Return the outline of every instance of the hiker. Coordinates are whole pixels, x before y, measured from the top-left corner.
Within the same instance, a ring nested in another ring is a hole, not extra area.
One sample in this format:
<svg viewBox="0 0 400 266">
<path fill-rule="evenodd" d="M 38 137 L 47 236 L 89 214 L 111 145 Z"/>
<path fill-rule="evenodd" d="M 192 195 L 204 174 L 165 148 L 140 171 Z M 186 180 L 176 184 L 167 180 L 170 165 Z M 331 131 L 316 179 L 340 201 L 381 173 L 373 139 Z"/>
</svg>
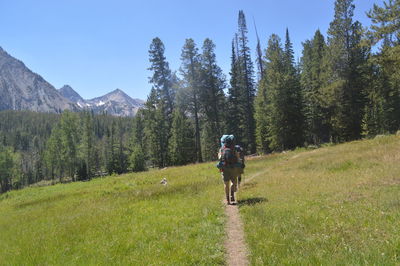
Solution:
<svg viewBox="0 0 400 266">
<path fill-rule="evenodd" d="M 245 163 L 244 152 L 243 148 L 239 145 L 235 145 L 235 153 L 238 159 L 236 173 L 237 171 L 238 185 L 239 186 L 240 186 L 242 179 L 242 174 L 244 173 Z"/>
<path fill-rule="evenodd" d="M 232 204 L 235 200 L 235 193 L 237 190 L 237 168 L 238 158 L 235 152 L 234 137 L 233 135 L 223 135 L 221 139 L 221 143 L 222 147 L 220 149 L 218 156 L 219 160 L 220 160 L 217 166 L 220 170 L 222 174 L 223 181 L 224 181 L 227 204 Z"/>
</svg>

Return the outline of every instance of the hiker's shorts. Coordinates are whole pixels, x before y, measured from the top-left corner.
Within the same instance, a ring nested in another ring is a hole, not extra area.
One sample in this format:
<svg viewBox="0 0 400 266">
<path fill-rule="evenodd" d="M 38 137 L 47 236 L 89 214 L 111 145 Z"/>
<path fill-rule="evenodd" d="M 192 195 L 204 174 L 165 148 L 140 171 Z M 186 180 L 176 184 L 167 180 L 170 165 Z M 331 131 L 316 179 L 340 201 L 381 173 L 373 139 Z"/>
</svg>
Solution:
<svg viewBox="0 0 400 266">
<path fill-rule="evenodd" d="M 240 167 L 237 167 L 236 169 L 237 173 L 236 171 L 237 175 L 240 175 L 244 173 L 244 168 Z"/>
<path fill-rule="evenodd" d="M 237 169 L 235 168 L 225 168 L 223 172 L 222 173 L 223 181 L 226 182 L 230 181 L 234 182 L 236 177 L 237 177 Z"/>
</svg>

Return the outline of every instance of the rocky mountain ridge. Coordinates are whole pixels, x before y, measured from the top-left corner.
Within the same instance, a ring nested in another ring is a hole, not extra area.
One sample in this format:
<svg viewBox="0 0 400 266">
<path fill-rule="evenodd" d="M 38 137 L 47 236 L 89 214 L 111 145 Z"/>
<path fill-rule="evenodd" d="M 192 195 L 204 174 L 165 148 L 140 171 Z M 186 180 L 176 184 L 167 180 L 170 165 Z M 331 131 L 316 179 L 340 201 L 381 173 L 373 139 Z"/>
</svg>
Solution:
<svg viewBox="0 0 400 266">
<path fill-rule="evenodd" d="M 10 55 L 0 47 L 0 110 L 29 110 L 39 112 L 48 112 L 59 113 L 66 110 L 76 111 L 83 110 L 92 110 L 96 113 L 105 113 L 117 116 L 134 116 L 143 105 L 144 101 L 137 99 L 133 99 L 121 90 L 117 89 L 103 96 L 88 100 L 83 99 L 74 89 L 67 85 L 58 90 L 39 75 L 30 70 L 23 62 L 15 58 Z"/>
<path fill-rule="evenodd" d="M 141 107 L 143 107 L 144 101 L 137 99 L 133 99 L 120 89 L 117 89 L 105 95 L 91 99 L 85 100 L 75 91 L 68 85 L 64 85 L 59 91 L 65 97 L 78 105 L 80 108 L 92 110 L 96 113 L 105 113 L 116 116 L 134 116 Z"/>
</svg>

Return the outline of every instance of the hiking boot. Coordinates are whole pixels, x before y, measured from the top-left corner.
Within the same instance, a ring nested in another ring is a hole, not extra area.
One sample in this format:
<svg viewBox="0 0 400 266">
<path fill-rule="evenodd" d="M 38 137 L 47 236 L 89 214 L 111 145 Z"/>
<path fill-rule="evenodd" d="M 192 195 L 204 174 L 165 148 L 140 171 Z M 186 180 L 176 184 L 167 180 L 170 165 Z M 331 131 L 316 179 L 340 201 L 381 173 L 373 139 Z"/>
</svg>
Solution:
<svg viewBox="0 0 400 266">
<path fill-rule="evenodd" d="M 234 202 L 235 200 L 235 198 L 233 194 L 231 197 L 231 201 Z"/>
<path fill-rule="evenodd" d="M 227 199 L 227 204 L 230 205 L 231 203 L 229 196 L 227 196 L 226 201 Z"/>
</svg>

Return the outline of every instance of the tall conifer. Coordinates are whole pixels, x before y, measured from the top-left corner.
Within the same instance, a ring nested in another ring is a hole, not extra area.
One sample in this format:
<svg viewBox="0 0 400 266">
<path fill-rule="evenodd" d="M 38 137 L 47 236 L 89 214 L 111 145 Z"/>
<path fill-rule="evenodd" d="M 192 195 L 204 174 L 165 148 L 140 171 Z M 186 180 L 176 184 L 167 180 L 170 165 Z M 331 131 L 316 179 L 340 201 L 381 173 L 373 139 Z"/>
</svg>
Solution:
<svg viewBox="0 0 400 266">
<path fill-rule="evenodd" d="M 142 171 L 146 170 L 146 161 L 145 146 L 146 148 L 145 139 L 145 124 L 143 112 L 141 108 L 137 113 L 133 121 L 132 134 L 130 140 L 130 147 L 131 153 L 129 157 L 129 165 L 131 170 L 135 172 Z"/>
<path fill-rule="evenodd" d="M 169 145 L 169 151 L 170 157 L 169 159 L 172 165 L 181 165 L 189 163 L 193 163 L 196 159 L 196 151 L 192 148 L 195 147 L 194 131 L 192 125 L 189 120 L 184 113 L 180 108 L 175 108 L 173 115 L 173 121 L 172 126 L 171 139 Z"/>
<path fill-rule="evenodd" d="M 249 46 L 248 45 L 247 28 L 246 19 L 243 11 L 240 9 L 238 20 L 238 49 L 239 77 L 238 83 L 240 90 L 239 106 L 240 106 L 239 112 L 241 112 L 244 119 L 239 126 L 243 128 L 243 135 L 242 140 L 248 152 L 254 153 L 256 151 L 255 140 L 255 131 L 254 108 L 254 100 L 256 92 L 254 81 L 254 70 Z"/>
<path fill-rule="evenodd" d="M 165 103 L 159 100 L 159 96 L 156 89 L 152 88 L 144 107 L 143 113 L 145 120 L 145 131 L 146 146 L 148 150 L 148 155 L 153 165 L 160 168 L 165 167 L 167 164 L 168 159 L 167 157 L 169 136 L 170 132 L 170 128 L 168 124 L 168 120 L 165 117 Z"/>
<path fill-rule="evenodd" d="M 274 34 L 270 37 L 266 54 L 266 69 L 264 79 L 262 79 L 256 101 L 257 135 L 257 144 L 260 152 L 265 152 L 272 150 L 280 150 L 291 149 L 301 145 L 303 140 L 302 135 L 303 124 L 301 109 L 302 108 L 299 81 L 296 69 L 294 65 L 292 45 L 287 30 L 285 45 L 285 49 L 282 49 L 279 37 Z"/>
<path fill-rule="evenodd" d="M 301 90 L 299 77 L 298 72 L 295 65 L 294 58 L 293 44 L 291 43 L 288 29 L 286 29 L 284 56 L 285 81 L 284 86 L 284 90 L 286 90 L 286 104 L 281 108 L 285 108 L 286 124 L 288 125 L 283 125 L 286 129 L 285 136 L 286 134 L 285 144 L 285 148 L 293 148 L 299 146 L 303 144 L 303 132 L 304 124 L 303 126 L 304 119 L 302 111 L 303 106 L 302 103 Z"/>
<path fill-rule="evenodd" d="M 174 100 L 174 92 L 172 88 L 171 77 L 171 71 L 168 63 L 164 54 L 165 52 L 165 48 L 163 42 L 158 38 L 154 38 L 150 46 L 149 53 L 149 60 L 151 64 L 148 70 L 152 71 L 152 75 L 149 80 L 153 87 L 157 90 L 159 99 L 165 106 L 165 112 L 168 117 L 171 121 L 173 108 Z"/>
<path fill-rule="evenodd" d="M 85 112 L 82 119 L 83 119 L 83 128 L 82 132 L 83 132 L 81 147 L 80 146 L 83 159 L 85 166 L 86 173 L 84 173 L 85 175 L 85 179 L 89 179 L 93 176 L 94 146 L 94 140 L 93 119 L 92 114 L 88 112 Z"/>
<path fill-rule="evenodd" d="M 182 74 L 184 83 L 188 91 L 190 96 L 189 101 L 190 108 L 194 118 L 195 130 L 195 140 L 196 162 L 202 162 L 202 157 L 200 137 L 200 118 L 199 120 L 200 112 L 200 102 L 201 74 L 200 55 L 198 54 L 198 50 L 195 43 L 194 43 L 193 39 L 186 39 L 184 47 L 182 49 L 181 58 L 182 64 L 180 70 Z"/>
<path fill-rule="evenodd" d="M 236 46 L 237 37 L 232 40 L 231 68 L 230 73 L 230 86 L 228 90 L 228 95 L 226 113 L 227 132 L 224 133 L 234 134 L 238 140 L 242 139 L 244 134 L 243 133 L 240 126 L 243 121 L 244 121 L 243 114 L 240 110 L 240 66 L 237 53 L 237 44 Z"/>
<path fill-rule="evenodd" d="M 62 115 L 60 123 L 61 131 L 61 138 L 62 148 L 61 152 L 62 156 L 62 160 L 65 166 L 66 171 L 69 177 L 75 182 L 75 175 L 78 165 L 78 152 L 79 140 L 78 121 L 77 113 L 65 112 Z"/>
<path fill-rule="evenodd" d="M 203 127 L 202 147 L 206 149 L 203 153 L 206 160 L 216 159 L 216 152 L 219 146 L 219 140 L 225 129 L 225 101 L 224 88 L 226 87 L 225 82 L 225 78 L 220 67 L 217 65 L 215 51 L 215 44 L 209 39 L 205 39 L 202 49 L 201 60 L 201 76 L 202 84 L 200 94 L 201 105 L 205 116 L 205 124 Z"/>
<path fill-rule="evenodd" d="M 153 87 L 149 97 L 145 106 L 145 110 L 144 115 L 147 122 L 145 131 L 150 157 L 154 165 L 160 167 L 165 167 L 167 164 L 167 158 L 168 144 L 172 122 L 172 114 L 174 106 L 175 90 L 174 92 L 172 80 L 171 71 L 164 55 L 165 50 L 164 45 L 159 38 L 154 38 L 150 46 L 149 53 L 149 60 L 151 64 L 149 70 L 153 71 L 149 81 L 153 86 Z"/>
<path fill-rule="evenodd" d="M 353 22 L 353 15 L 354 9 L 353 0 L 335 0 L 335 12 L 334 19 L 330 24 L 328 31 L 327 63 L 328 77 L 328 81 L 325 90 L 330 91 L 330 107 L 332 110 L 331 122 L 333 130 L 332 134 L 335 141 L 346 141 L 359 138 L 361 134 L 361 126 L 362 112 L 364 108 L 364 100 L 362 94 L 363 85 L 362 72 L 365 65 L 367 53 L 360 47 L 361 35 L 361 25 L 357 22 Z"/>
<path fill-rule="evenodd" d="M 324 95 L 323 88 L 326 82 L 324 79 L 324 66 L 323 66 L 326 49 L 326 44 L 323 36 L 318 29 L 314 35 L 313 39 L 303 43 L 303 54 L 301 60 L 301 82 L 304 106 L 303 111 L 305 118 L 305 132 L 306 142 L 317 145 L 330 140 L 330 128 L 329 113 Z"/>
<path fill-rule="evenodd" d="M 400 128 L 400 31 L 400 25 L 399 21 L 400 15 L 400 1 L 395 0 L 384 1 L 383 7 L 376 5 L 367 13 L 373 22 L 369 33 L 372 37 L 372 44 L 375 45 L 381 41 L 381 46 L 378 52 L 371 58 L 369 62 L 372 69 L 369 80 L 369 84 L 367 94 L 367 101 L 363 123 L 364 134 L 368 136 L 373 136 L 377 134 L 392 133 Z"/>
</svg>

